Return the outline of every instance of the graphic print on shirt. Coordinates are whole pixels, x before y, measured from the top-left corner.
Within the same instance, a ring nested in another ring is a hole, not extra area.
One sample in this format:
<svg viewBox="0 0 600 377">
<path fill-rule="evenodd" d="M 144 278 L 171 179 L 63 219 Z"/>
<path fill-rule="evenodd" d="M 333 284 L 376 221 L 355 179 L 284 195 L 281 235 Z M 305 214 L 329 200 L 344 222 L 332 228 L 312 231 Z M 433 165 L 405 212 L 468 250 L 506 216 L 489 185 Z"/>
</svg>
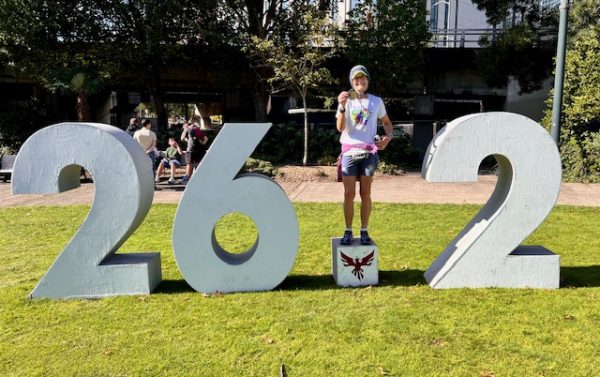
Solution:
<svg viewBox="0 0 600 377">
<path fill-rule="evenodd" d="M 350 112 L 351 118 L 356 129 L 361 129 L 366 125 L 368 118 L 370 114 L 368 107 L 369 107 L 369 103 L 368 99 L 364 105 L 362 101 L 363 100 L 359 99 L 353 102 Z"/>
</svg>

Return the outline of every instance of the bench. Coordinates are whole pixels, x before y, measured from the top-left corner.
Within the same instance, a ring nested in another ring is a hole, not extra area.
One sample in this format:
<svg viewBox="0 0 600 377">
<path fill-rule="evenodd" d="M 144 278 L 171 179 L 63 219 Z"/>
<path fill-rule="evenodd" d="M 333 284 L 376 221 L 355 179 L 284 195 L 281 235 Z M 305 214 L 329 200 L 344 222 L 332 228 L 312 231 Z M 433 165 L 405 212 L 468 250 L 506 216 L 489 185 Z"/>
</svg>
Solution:
<svg viewBox="0 0 600 377">
<path fill-rule="evenodd" d="M 4 182 L 6 182 L 10 179 L 11 179 L 13 168 L 14 163 L 16 158 L 16 155 L 4 155 L 0 157 L 0 176 Z"/>
</svg>

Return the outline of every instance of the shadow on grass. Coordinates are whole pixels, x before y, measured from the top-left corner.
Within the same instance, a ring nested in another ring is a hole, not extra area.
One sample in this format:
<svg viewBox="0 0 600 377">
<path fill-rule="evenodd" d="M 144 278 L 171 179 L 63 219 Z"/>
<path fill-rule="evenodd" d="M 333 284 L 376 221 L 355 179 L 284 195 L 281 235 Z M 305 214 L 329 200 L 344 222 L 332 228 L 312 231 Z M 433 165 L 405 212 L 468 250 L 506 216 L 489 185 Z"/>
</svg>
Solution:
<svg viewBox="0 0 600 377">
<path fill-rule="evenodd" d="M 331 275 L 290 275 L 275 289 L 284 290 L 326 290 L 339 288 Z M 379 271 L 379 282 L 378 286 L 412 286 L 426 284 L 423 275 L 424 271 L 418 270 L 405 270 L 401 271 Z M 154 293 L 176 294 L 194 292 L 194 289 L 184 280 L 163 280 Z"/>
<path fill-rule="evenodd" d="M 196 292 L 185 280 L 163 280 L 154 292 L 155 293 L 163 293 L 168 294 Z"/>
<path fill-rule="evenodd" d="M 600 266 L 574 266 L 574 267 L 561 267 L 561 288 L 573 288 L 600 287 Z M 290 275 L 275 289 L 284 290 L 327 290 L 339 288 L 331 275 Z M 427 284 L 423 276 L 424 271 L 420 270 L 405 270 L 401 271 L 379 271 L 379 282 L 378 286 L 408 286 L 425 285 Z M 173 294 L 194 292 L 194 289 L 184 280 L 164 280 L 157 288 L 155 293 Z"/>
<path fill-rule="evenodd" d="M 583 287 L 600 287 L 600 266 L 573 266 L 571 267 L 561 267 L 561 288 L 565 288 L 574 287 L 578 288 Z"/>
<path fill-rule="evenodd" d="M 161 187 L 157 185 L 155 185 L 155 191 L 184 191 L 186 187 L 185 185 L 174 186 L 170 187 Z"/>
<path fill-rule="evenodd" d="M 276 288 L 283 290 L 326 290 L 339 288 L 331 275 L 290 275 Z M 379 282 L 378 286 L 410 286 L 426 284 L 423 275 L 424 271 L 418 270 L 405 270 L 401 271 L 379 271 Z"/>
</svg>

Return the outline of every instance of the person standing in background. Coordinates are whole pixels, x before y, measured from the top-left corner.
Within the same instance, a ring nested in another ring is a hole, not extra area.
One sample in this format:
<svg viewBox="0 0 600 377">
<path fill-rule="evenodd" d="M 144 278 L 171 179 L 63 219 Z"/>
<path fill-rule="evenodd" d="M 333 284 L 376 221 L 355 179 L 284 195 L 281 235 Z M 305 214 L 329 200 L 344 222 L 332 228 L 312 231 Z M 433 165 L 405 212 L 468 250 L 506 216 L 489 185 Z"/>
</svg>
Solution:
<svg viewBox="0 0 600 377">
<path fill-rule="evenodd" d="M 152 170 L 154 176 L 154 169 L 156 158 L 156 152 L 157 137 L 155 133 L 151 130 L 152 125 L 151 120 L 145 119 L 142 122 L 142 128 L 135 132 L 133 138 L 138 142 L 152 162 Z"/>
<path fill-rule="evenodd" d="M 195 124 L 185 123 L 183 125 L 183 129 L 180 140 L 187 142 L 185 157 L 186 161 L 186 171 L 182 181 L 187 182 L 192 176 L 194 167 L 201 161 L 205 151 L 204 147 L 208 141 L 208 138 Z"/>
<path fill-rule="evenodd" d="M 140 130 L 139 129 L 137 122 L 137 118 L 131 118 L 128 126 L 126 129 L 126 131 L 129 135 L 133 137 L 136 131 Z"/>
</svg>

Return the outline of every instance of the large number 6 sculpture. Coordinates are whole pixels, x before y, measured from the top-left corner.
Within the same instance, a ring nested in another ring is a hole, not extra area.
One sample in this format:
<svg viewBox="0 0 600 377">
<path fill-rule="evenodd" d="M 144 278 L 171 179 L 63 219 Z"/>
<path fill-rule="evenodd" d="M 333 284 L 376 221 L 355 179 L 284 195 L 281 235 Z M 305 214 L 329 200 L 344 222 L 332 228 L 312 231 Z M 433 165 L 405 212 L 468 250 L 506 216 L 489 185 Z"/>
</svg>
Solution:
<svg viewBox="0 0 600 377">
<path fill-rule="evenodd" d="M 174 222 L 173 237 L 173 247 L 177 264 L 185 279 L 195 290 L 208 293 L 215 292 L 271 290 L 286 278 L 295 261 L 299 239 L 298 222 L 292 205 L 282 188 L 269 178 L 258 174 L 237 175 L 241 167 L 272 125 L 267 123 L 226 124 L 216 138 L 191 179 L 179 204 Z M 230 254 L 218 244 L 214 231 L 215 225 L 222 216 L 234 212 L 243 212 L 256 222 L 259 235 L 254 245 L 243 254 Z"/>
<path fill-rule="evenodd" d="M 559 288 L 559 257 L 542 246 L 519 246 L 543 221 L 554 207 L 560 190 L 561 176 L 561 161 L 556 145 L 546 131 L 537 123 L 523 116 L 509 113 L 488 113 L 471 115 L 459 118 L 449 123 L 430 144 L 422 170 L 423 177 L 432 182 L 456 182 L 477 181 L 478 169 L 481 162 L 486 156 L 493 155 L 498 163 L 499 170 L 497 187 L 486 204 L 434 262 L 425 273 L 426 280 L 434 288 L 481 287 L 514 287 Z"/>
<path fill-rule="evenodd" d="M 150 293 L 161 281 L 160 253 L 126 254 L 114 254 L 143 221 L 152 203 L 154 189 L 151 162 L 136 142 L 124 131 L 108 125 L 87 123 L 62 123 L 42 129 L 30 137 L 22 147 L 15 162 L 13 173 L 12 191 L 16 194 L 37 194 L 63 192 L 79 186 L 81 165 L 91 172 L 95 183 L 95 197 L 91 210 L 79 230 L 32 292 L 30 296 L 55 298 L 72 297 L 97 297 L 117 295 Z"/>
</svg>

